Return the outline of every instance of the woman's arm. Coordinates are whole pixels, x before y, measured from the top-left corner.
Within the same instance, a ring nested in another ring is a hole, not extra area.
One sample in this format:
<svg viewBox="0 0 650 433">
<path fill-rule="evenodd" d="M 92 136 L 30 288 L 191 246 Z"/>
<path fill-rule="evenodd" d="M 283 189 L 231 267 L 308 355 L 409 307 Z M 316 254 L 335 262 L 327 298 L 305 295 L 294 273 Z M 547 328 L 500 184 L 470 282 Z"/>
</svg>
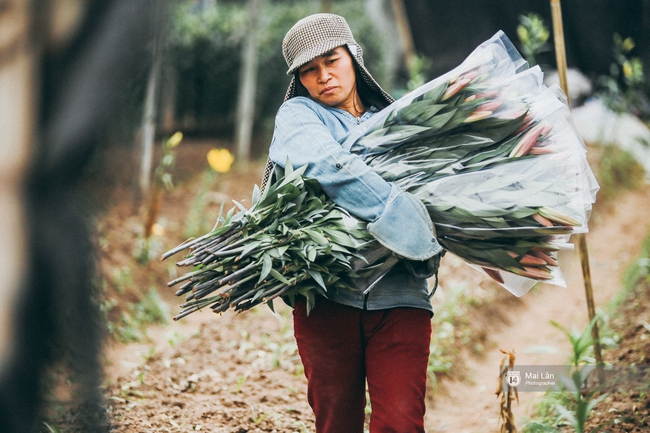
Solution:
<svg viewBox="0 0 650 433">
<path fill-rule="evenodd" d="M 358 217 L 367 221 L 372 221 L 379 217 L 383 212 L 391 192 L 391 185 L 365 164 L 361 158 L 343 149 L 340 144 L 333 138 L 332 133 L 317 110 L 316 102 L 303 98 L 294 98 L 285 103 L 278 111 L 272 145 L 270 149 L 270 158 L 283 168 L 288 158 L 294 167 L 307 166 L 305 176 L 317 179 L 328 196 L 336 203 Z"/>
<path fill-rule="evenodd" d="M 334 125 L 327 125 L 319 112 L 317 103 L 306 98 L 292 98 L 278 110 L 273 140 L 270 150 L 270 158 L 284 168 L 287 158 L 294 167 L 307 166 L 305 176 L 318 180 L 326 194 L 337 204 L 359 218 L 369 222 L 368 229 L 380 242 L 400 255 L 410 259 L 424 260 L 443 250 L 433 235 L 433 226 L 424 205 L 415 197 L 403 191 L 397 186 L 386 181 L 364 163 L 361 157 L 343 149 L 338 141 L 334 139 L 330 130 Z"/>
</svg>

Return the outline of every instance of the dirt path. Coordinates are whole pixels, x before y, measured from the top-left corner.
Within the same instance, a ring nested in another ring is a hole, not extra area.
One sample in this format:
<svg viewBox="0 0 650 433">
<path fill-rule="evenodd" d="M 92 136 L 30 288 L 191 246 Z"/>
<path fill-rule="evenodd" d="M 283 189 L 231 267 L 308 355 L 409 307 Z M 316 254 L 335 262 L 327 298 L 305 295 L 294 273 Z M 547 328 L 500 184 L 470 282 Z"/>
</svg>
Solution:
<svg viewBox="0 0 650 433">
<path fill-rule="evenodd" d="M 150 340 L 144 343 L 110 346 L 106 350 L 108 391 L 113 432 L 183 432 L 199 430 L 217 432 L 313 432 L 313 416 L 306 402 L 306 384 L 292 339 L 290 311 L 281 307 L 277 316 L 262 308 L 239 315 L 228 313 L 219 318 L 210 313 L 198 313 L 164 327 L 149 330 Z M 565 364 L 571 348 L 564 335 L 548 323 L 552 319 L 567 327 L 585 328 L 587 318 L 580 266 L 576 256 L 568 278 L 568 289 L 544 286 L 532 291 L 520 300 L 504 319 L 507 324 L 490 333 L 482 359 L 466 357 L 468 381 L 460 383 L 445 383 L 442 390 L 434 394 L 426 418 L 427 432 L 498 432 L 498 402 L 494 394 L 497 370 L 502 355 L 498 349 L 515 350 L 518 364 L 549 365 Z M 650 207 L 650 190 L 624 195 L 610 213 L 603 212 L 591 222 L 592 231 L 588 236 L 591 269 L 597 306 L 604 305 L 619 289 L 622 272 L 638 254 L 641 240 L 650 230 L 650 222 L 640 210 Z M 514 409 L 519 428 L 542 394 L 522 393 L 520 406 Z M 434 297 L 434 305 L 445 294 L 442 288 L 441 296 Z"/>
<path fill-rule="evenodd" d="M 568 289 L 545 285 L 521 298 L 524 303 L 507 317 L 511 325 L 493 334 L 487 347 L 494 346 L 482 359 L 468 358 L 466 370 L 471 372 L 471 383 L 447 384 L 443 392 L 434 397 L 434 406 L 429 408 L 426 421 L 427 432 L 482 433 L 499 431 L 499 403 L 494 394 L 498 366 L 503 356 L 498 348 L 516 351 L 518 365 L 565 365 L 572 348 L 564 335 L 549 323 L 552 319 L 568 328 L 584 329 L 588 322 L 584 288 L 579 258 L 577 251 L 567 280 Z M 587 236 L 590 264 L 596 307 L 605 305 L 619 290 L 621 278 L 626 268 L 639 254 L 641 241 L 650 231 L 650 220 L 642 210 L 650 208 L 650 191 L 646 188 L 641 191 L 627 194 L 617 201 L 615 209 L 591 220 L 591 231 Z M 524 417 L 532 413 L 534 406 L 542 397 L 544 393 L 520 393 L 520 405 L 514 409 L 518 429 L 522 428 Z"/>
</svg>

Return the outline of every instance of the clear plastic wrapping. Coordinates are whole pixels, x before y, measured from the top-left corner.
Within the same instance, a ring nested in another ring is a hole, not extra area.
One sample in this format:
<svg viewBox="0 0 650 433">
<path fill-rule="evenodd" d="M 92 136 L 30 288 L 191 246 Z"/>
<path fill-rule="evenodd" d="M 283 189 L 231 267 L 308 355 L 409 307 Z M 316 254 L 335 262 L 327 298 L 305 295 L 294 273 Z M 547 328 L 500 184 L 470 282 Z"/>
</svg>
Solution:
<svg viewBox="0 0 650 433">
<path fill-rule="evenodd" d="M 530 68 L 503 32 L 499 32 L 481 45 L 457 68 L 409 93 L 351 132 L 341 145 L 363 157 L 367 164 L 387 180 L 398 184 L 424 202 L 436 227 L 441 245 L 476 268 L 481 269 L 513 293 L 521 297 L 537 280 L 565 286 L 558 260 L 558 251 L 567 250 L 570 234 L 588 232 L 588 221 L 598 186 L 586 159 L 586 147 L 577 133 L 564 95 L 557 86 L 549 88 L 544 85 L 542 72 L 538 67 Z"/>
</svg>

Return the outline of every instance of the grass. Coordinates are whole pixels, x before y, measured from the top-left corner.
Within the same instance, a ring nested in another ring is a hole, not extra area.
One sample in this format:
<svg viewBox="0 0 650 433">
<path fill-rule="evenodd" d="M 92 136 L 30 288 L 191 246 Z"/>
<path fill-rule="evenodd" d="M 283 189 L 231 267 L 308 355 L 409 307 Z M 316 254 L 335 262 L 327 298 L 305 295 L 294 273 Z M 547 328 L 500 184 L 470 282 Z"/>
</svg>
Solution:
<svg viewBox="0 0 650 433">
<path fill-rule="evenodd" d="M 627 268 L 623 277 L 623 287 L 617 294 L 610 303 L 607 311 L 611 314 L 615 312 L 625 301 L 637 285 L 643 282 L 650 282 L 650 235 L 648 235 L 642 243 L 640 256 L 632 265 Z"/>
<path fill-rule="evenodd" d="M 100 306 L 102 311 L 107 318 L 106 323 L 107 329 L 110 335 L 118 341 L 124 343 L 141 341 L 146 335 L 146 330 L 147 326 L 157 324 L 166 324 L 170 313 L 167 305 L 160 297 L 156 289 L 152 287 L 149 292 L 144 295 L 140 301 L 133 303 L 128 303 L 123 311 L 119 312 L 116 318 L 108 319 L 111 315 L 112 310 L 117 307 L 118 301 L 112 298 L 107 299 L 102 302 Z"/>
<path fill-rule="evenodd" d="M 183 234 L 184 238 L 198 237 L 210 231 L 217 220 L 218 215 L 208 211 L 210 203 L 210 192 L 214 190 L 216 182 L 218 177 L 218 173 L 208 167 L 202 175 L 198 191 L 195 196 L 190 209 L 186 222 Z"/>
<path fill-rule="evenodd" d="M 614 145 L 604 145 L 595 168 L 596 177 L 600 186 L 598 197 L 597 205 L 601 205 L 610 206 L 613 201 L 622 191 L 638 189 L 644 183 L 645 175 L 645 170 L 641 164 L 637 162 L 633 155 L 626 151 Z"/>
<path fill-rule="evenodd" d="M 279 308 L 274 312 L 266 311 L 267 307 L 262 306 L 251 309 L 249 314 L 271 314 L 278 322 L 279 328 L 252 335 L 245 330 L 241 330 L 241 340 L 230 343 L 237 348 L 238 353 L 253 366 L 272 369 L 282 369 L 297 375 L 303 375 L 303 370 L 293 332 L 291 316 L 292 312 L 291 308 Z"/>
<path fill-rule="evenodd" d="M 443 299 L 442 303 L 434 307 L 435 313 L 431 323 L 433 328 L 430 351 L 428 370 L 432 382 L 436 385 L 438 376 L 450 373 L 453 367 L 457 366 L 460 358 L 460 348 L 473 342 L 472 329 L 468 313 L 472 309 L 482 306 L 486 301 L 477 297 L 462 283 L 447 289 L 443 292 L 435 295 Z M 478 343 L 474 343 L 472 350 L 476 353 L 482 351 L 482 346 Z M 439 296 L 444 293 L 444 297 Z"/>
</svg>

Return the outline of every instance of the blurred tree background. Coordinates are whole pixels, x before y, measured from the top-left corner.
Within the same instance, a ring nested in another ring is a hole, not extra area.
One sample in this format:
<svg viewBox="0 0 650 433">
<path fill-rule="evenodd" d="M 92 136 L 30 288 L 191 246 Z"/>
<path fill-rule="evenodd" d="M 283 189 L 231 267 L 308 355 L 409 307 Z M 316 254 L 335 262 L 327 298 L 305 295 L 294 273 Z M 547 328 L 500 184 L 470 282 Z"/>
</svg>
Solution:
<svg viewBox="0 0 650 433">
<path fill-rule="evenodd" d="M 516 27 L 522 14 L 535 11 L 550 26 L 549 0 L 510 0 L 506 2 L 442 0 L 434 2 L 415 0 L 176 0 L 161 2 L 166 8 L 159 53 L 161 59 L 159 72 L 143 71 L 131 83 L 130 103 L 123 111 L 123 125 L 114 132 L 113 142 L 133 143 L 135 133 L 147 135 L 143 120 L 148 86 L 154 89 L 155 110 L 149 112 L 149 119 L 154 118 L 158 143 L 180 130 L 190 139 L 219 139 L 229 142 L 239 161 L 264 159 L 272 133 L 274 114 L 282 102 L 289 82 L 280 43 L 288 29 L 298 20 L 310 14 L 327 11 L 345 16 L 363 50 L 367 66 L 383 87 L 396 97 L 457 65 L 479 43 L 503 28 L 518 46 Z M 566 3 L 569 65 L 581 68 L 593 81 L 610 67 L 612 59 L 612 34 L 617 31 L 624 38 L 631 36 L 640 42 L 637 46 L 646 47 L 643 30 L 650 24 L 650 7 L 642 0 L 631 0 L 622 4 L 605 0 L 592 7 L 581 0 Z M 553 52 L 549 49 L 539 57 L 543 67 L 554 68 Z M 243 141 L 249 141 L 245 149 L 237 151 Z M 151 86 L 152 76 L 157 79 L 157 86 Z M 640 56 L 645 58 L 648 50 L 644 48 Z M 140 159 L 148 158 L 144 150 Z"/>
<path fill-rule="evenodd" d="M 245 45 L 250 34 L 251 1 L 221 0 L 177 0 L 168 6 L 164 43 L 162 52 L 163 60 L 159 79 L 157 129 L 160 136 L 170 135 L 179 129 L 189 138 L 206 138 L 217 137 L 227 140 L 234 140 L 237 126 L 237 109 L 242 73 Z M 395 58 L 401 55 L 401 43 L 388 32 L 380 31 L 386 20 L 392 20 L 391 1 L 371 0 L 323 1 L 319 0 L 257 0 L 259 11 L 257 22 L 257 75 L 254 108 L 252 159 L 265 156 L 272 132 L 275 113 L 282 102 L 290 79 L 286 74 L 287 67 L 281 51 L 282 39 L 290 27 L 298 20 L 308 15 L 328 10 L 346 17 L 357 40 L 363 48 L 365 61 L 376 79 L 391 92 L 407 86 L 408 73 Z M 148 71 L 143 71 L 142 76 L 134 77 L 131 109 L 125 112 L 125 131 L 137 129 L 145 93 Z"/>
</svg>

